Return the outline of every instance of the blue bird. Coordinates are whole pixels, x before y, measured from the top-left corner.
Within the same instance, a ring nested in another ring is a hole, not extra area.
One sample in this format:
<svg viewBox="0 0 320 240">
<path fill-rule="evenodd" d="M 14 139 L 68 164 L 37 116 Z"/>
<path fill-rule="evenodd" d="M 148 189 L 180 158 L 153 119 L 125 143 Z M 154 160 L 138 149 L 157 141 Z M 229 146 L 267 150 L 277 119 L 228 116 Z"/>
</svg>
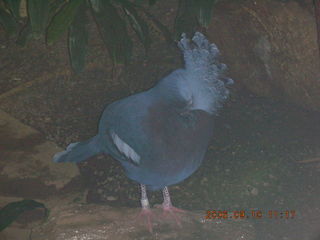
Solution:
<svg viewBox="0 0 320 240">
<path fill-rule="evenodd" d="M 219 51 L 215 44 L 210 44 L 203 34 L 196 32 L 191 40 L 183 33 L 178 45 L 184 56 L 185 68 L 176 70 L 158 82 L 153 88 L 117 101 L 106 107 L 100 120 L 98 134 L 86 141 L 70 144 L 64 152 L 57 153 L 52 160 L 56 162 L 79 162 L 97 154 L 108 154 L 119 161 L 124 168 L 127 176 L 141 185 L 141 195 L 142 215 L 147 216 L 149 230 L 152 231 L 151 222 L 151 212 L 146 190 L 155 190 L 162 189 L 164 200 L 162 206 L 164 211 L 171 214 L 181 210 L 172 206 L 168 189 L 168 186 L 182 181 L 191 175 L 200 165 L 203 159 L 213 132 L 213 119 L 223 102 L 230 95 L 227 86 L 233 81 L 224 77 L 226 66 L 218 61 Z"/>
</svg>

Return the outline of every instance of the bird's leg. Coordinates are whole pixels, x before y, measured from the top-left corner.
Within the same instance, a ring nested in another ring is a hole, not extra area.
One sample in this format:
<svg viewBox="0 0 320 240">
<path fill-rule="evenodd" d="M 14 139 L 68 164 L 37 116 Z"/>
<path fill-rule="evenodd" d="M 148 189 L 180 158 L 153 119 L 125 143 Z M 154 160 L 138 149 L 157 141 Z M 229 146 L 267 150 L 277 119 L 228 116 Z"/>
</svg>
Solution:
<svg viewBox="0 0 320 240">
<path fill-rule="evenodd" d="M 140 213 L 139 217 L 145 217 L 147 221 L 147 225 L 149 232 L 153 233 L 152 226 L 152 221 L 153 215 L 151 210 L 150 207 L 149 201 L 147 196 L 146 185 L 142 184 L 140 185 L 141 189 L 141 203 L 142 209 Z"/>
<path fill-rule="evenodd" d="M 163 191 L 163 196 L 164 200 L 162 206 L 162 207 L 164 211 L 164 215 L 166 215 L 168 214 L 174 218 L 177 224 L 181 227 L 181 223 L 179 217 L 175 214 L 178 213 L 185 213 L 185 211 L 181 209 L 174 207 L 172 204 L 169 192 L 167 187 L 164 187 L 162 193 Z"/>
</svg>

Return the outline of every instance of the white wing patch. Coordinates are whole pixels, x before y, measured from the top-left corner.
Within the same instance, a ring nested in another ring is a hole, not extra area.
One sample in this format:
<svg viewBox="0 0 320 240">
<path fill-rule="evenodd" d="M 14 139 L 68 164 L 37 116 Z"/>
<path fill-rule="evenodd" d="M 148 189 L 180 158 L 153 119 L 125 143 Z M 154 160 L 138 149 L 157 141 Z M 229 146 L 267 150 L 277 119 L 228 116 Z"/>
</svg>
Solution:
<svg viewBox="0 0 320 240">
<path fill-rule="evenodd" d="M 115 133 L 113 131 L 111 134 L 112 139 L 118 150 L 128 158 L 129 158 L 133 161 L 138 164 L 140 163 L 140 156 L 126 143 Z"/>
</svg>

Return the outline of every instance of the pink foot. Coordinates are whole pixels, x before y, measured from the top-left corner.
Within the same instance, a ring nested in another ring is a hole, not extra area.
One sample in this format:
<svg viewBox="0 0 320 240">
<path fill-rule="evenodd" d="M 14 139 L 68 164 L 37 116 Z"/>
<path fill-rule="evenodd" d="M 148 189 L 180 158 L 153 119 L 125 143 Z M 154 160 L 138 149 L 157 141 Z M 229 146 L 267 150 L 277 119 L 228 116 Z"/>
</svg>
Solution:
<svg viewBox="0 0 320 240">
<path fill-rule="evenodd" d="M 177 216 L 177 213 L 186 213 L 188 212 L 182 209 L 177 208 L 171 205 L 170 206 L 166 206 L 162 205 L 163 211 L 163 217 L 169 218 L 173 218 L 176 223 L 179 227 L 182 227 L 181 222 L 181 220 L 178 214 Z"/>
<path fill-rule="evenodd" d="M 155 217 L 153 213 L 150 208 L 142 208 L 142 209 L 138 216 L 138 219 L 141 220 L 141 218 L 145 219 L 147 226 L 148 229 L 150 233 L 153 233 L 152 220 Z"/>
</svg>

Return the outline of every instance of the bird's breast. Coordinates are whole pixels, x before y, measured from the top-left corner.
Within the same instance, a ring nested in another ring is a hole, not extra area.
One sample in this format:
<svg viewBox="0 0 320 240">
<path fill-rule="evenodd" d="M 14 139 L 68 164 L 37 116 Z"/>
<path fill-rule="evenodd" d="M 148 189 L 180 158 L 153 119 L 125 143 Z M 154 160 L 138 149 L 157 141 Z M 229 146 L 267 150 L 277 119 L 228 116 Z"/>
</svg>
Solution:
<svg viewBox="0 0 320 240">
<path fill-rule="evenodd" d="M 145 131 L 148 135 L 151 159 L 146 164 L 150 166 L 157 171 L 170 175 L 178 174 L 183 171 L 192 173 L 200 164 L 206 151 L 212 133 L 213 125 L 213 119 L 211 115 L 201 110 L 188 111 L 183 108 L 173 107 L 171 105 L 159 104 L 149 108 L 148 113 L 148 117 L 145 122 Z"/>
</svg>

